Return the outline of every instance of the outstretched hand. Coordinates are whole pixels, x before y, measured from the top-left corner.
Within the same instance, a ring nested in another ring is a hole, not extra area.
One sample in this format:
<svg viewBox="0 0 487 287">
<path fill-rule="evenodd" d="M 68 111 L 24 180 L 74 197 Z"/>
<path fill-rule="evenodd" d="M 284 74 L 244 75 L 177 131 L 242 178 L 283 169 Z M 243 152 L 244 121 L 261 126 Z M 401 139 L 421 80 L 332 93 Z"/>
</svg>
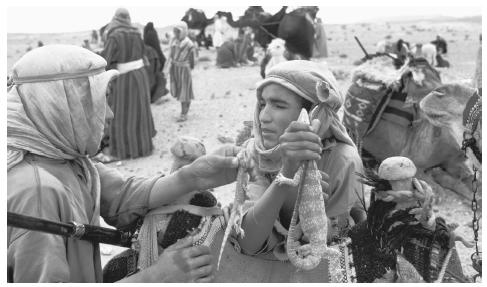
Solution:
<svg viewBox="0 0 487 287">
<path fill-rule="evenodd" d="M 190 184 L 195 186 L 195 189 L 208 189 L 231 183 L 236 180 L 238 161 L 236 157 L 241 148 L 236 146 L 224 146 L 217 150 L 212 154 L 200 157 L 191 164 L 182 168 L 185 178 Z"/>
</svg>

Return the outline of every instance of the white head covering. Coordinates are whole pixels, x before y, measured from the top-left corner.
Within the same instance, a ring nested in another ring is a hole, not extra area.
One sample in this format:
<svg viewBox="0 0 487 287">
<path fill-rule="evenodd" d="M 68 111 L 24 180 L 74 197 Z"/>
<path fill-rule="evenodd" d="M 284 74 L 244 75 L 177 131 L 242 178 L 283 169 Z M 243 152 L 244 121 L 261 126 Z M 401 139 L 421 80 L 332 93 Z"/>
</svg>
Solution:
<svg viewBox="0 0 487 287">
<path fill-rule="evenodd" d="M 30 153 L 53 159 L 75 160 L 83 169 L 90 191 L 99 197 L 100 187 L 98 172 L 88 157 L 93 155 L 97 152 L 103 133 L 106 109 L 106 91 L 109 81 L 119 73 L 115 70 L 105 71 L 106 61 L 100 56 L 86 49 L 77 46 L 67 45 L 47 45 L 33 50 L 26 54 L 14 65 L 12 78 L 13 84 L 7 95 L 7 135 L 8 171 L 23 160 L 25 154 Z M 97 223 L 99 216 L 99 198 L 97 198 L 97 204 L 92 223 Z"/>
</svg>

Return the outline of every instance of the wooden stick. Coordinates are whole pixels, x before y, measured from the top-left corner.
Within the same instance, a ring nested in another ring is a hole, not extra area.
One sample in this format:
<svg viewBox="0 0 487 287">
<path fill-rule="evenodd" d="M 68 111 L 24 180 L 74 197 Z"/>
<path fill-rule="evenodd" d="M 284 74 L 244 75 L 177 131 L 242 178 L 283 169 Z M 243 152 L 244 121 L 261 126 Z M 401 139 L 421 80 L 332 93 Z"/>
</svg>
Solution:
<svg viewBox="0 0 487 287">
<path fill-rule="evenodd" d="M 11 212 L 8 212 L 7 217 L 7 225 L 13 227 L 48 233 L 76 239 L 89 241 L 125 247 L 131 247 L 131 237 L 129 233 L 103 227 L 72 222 L 69 223 L 57 222 L 39 218 L 24 215 Z"/>
</svg>

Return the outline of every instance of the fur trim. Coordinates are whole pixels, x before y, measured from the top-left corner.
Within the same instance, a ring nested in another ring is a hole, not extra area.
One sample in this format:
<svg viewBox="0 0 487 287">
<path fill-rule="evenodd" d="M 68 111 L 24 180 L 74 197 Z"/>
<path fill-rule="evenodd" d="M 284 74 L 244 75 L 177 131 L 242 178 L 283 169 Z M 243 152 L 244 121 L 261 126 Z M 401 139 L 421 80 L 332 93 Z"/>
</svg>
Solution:
<svg viewBox="0 0 487 287">
<path fill-rule="evenodd" d="M 380 56 L 367 61 L 361 65 L 354 69 L 352 76 L 352 81 L 355 82 L 360 79 L 368 81 L 377 82 L 382 83 L 388 87 L 391 86 L 395 82 L 400 79 L 400 71 L 395 69 L 392 59 L 386 56 Z"/>
</svg>

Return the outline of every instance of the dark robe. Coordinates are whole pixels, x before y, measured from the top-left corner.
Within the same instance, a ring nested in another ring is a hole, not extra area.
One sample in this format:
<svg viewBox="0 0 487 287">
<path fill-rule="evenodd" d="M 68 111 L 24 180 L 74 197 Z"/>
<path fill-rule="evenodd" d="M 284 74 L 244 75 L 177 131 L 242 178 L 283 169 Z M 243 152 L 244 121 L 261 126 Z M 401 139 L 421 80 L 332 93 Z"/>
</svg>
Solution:
<svg viewBox="0 0 487 287">
<path fill-rule="evenodd" d="M 162 97 L 168 94 L 169 91 L 167 90 L 166 85 L 167 82 L 164 75 L 162 71 L 163 67 L 159 58 L 158 54 L 155 49 L 150 46 L 146 45 L 145 50 L 145 55 L 147 59 L 147 63 L 146 68 L 149 79 L 150 90 L 151 94 L 151 103 L 155 102 Z"/>
</svg>

